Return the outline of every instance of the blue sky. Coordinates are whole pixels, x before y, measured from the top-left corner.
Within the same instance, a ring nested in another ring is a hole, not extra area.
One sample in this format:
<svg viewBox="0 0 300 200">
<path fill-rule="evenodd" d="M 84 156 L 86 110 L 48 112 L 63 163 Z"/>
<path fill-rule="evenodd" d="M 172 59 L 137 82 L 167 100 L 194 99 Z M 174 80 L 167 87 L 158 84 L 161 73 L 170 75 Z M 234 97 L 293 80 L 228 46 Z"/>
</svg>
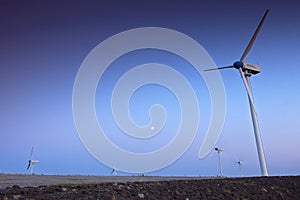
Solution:
<svg viewBox="0 0 300 200">
<path fill-rule="evenodd" d="M 245 60 L 262 66 L 262 72 L 251 79 L 267 162 L 270 175 L 299 175 L 300 161 L 298 153 L 300 134 L 299 77 L 297 73 L 300 61 L 300 24 L 299 3 L 295 1 L 229 1 L 225 4 L 221 1 L 136 1 L 117 2 L 79 1 L 74 2 L 62 1 L 0 1 L 0 88 L 1 92 L 0 105 L 0 173 L 27 173 L 26 167 L 32 145 L 34 148 L 34 158 L 40 161 L 35 167 L 35 174 L 84 174 L 107 175 L 112 171 L 89 154 L 80 140 L 73 120 L 72 107 L 72 94 L 75 78 L 81 64 L 90 51 L 101 42 L 113 35 L 129 29 L 143 27 L 164 27 L 184 33 L 198 42 L 204 47 L 218 66 L 231 64 L 239 59 L 266 8 L 271 10 L 251 51 Z M 243 171 L 246 176 L 260 175 L 259 167 L 246 92 L 238 72 L 234 70 L 224 70 L 221 72 L 226 92 L 226 117 L 222 134 L 217 145 L 224 148 L 222 155 L 224 176 L 239 176 L 236 160 L 243 160 Z M 198 152 L 209 122 L 209 98 L 202 79 L 190 71 L 185 71 L 187 78 L 197 90 L 201 115 L 199 130 L 193 143 L 181 158 L 166 168 L 150 173 L 152 175 L 190 175 L 213 176 L 218 174 L 218 162 L 216 153 L 212 152 L 204 159 L 198 160 Z M 164 104 L 170 116 L 177 116 L 179 111 L 173 96 L 166 90 L 154 85 L 154 88 L 144 88 L 132 97 L 137 99 L 132 105 L 133 117 L 139 124 L 147 123 L 147 118 L 135 110 L 135 106 L 146 111 L 148 106 L 156 102 Z M 130 60 L 144 62 L 150 61 L 147 52 L 130 56 Z M 165 126 L 172 132 L 178 125 L 178 118 L 172 117 Z M 157 61 L 165 62 L 173 59 L 158 52 Z M 125 148 L 132 148 L 130 141 L 115 141 Z M 144 147 L 151 149 L 164 144 L 159 141 Z M 100 120 L 102 109 L 99 103 L 97 109 Z M 113 130 L 108 121 L 103 122 L 105 127 Z M 178 60 L 169 62 L 175 68 Z M 134 146 L 135 151 L 146 151 Z M 121 72 L 114 68 L 116 74 Z"/>
</svg>

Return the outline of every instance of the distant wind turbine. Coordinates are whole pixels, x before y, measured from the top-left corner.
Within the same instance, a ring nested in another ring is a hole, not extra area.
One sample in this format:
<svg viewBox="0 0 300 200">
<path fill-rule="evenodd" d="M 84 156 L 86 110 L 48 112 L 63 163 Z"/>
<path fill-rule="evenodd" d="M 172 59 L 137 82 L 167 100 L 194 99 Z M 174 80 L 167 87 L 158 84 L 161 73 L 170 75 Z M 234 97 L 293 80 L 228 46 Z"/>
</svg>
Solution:
<svg viewBox="0 0 300 200">
<path fill-rule="evenodd" d="M 34 164 L 38 163 L 39 161 L 38 160 L 34 160 L 32 159 L 33 151 L 33 147 L 32 147 L 30 155 L 30 158 L 28 162 L 27 170 L 31 170 L 30 171 L 31 176 L 33 174 L 33 170 Z"/>
<path fill-rule="evenodd" d="M 114 174 L 116 177 L 117 173 L 117 170 L 115 164 L 113 170 L 112 168 L 111 174 Z"/>
<path fill-rule="evenodd" d="M 222 166 L 220 155 L 220 153 L 224 150 L 221 148 L 215 148 L 215 152 L 216 150 L 218 154 L 219 168 L 220 172 L 220 176 L 223 177 Z"/>
<path fill-rule="evenodd" d="M 261 67 L 257 65 L 244 62 L 245 57 L 246 57 L 251 49 L 260 30 L 262 26 L 269 11 L 268 9 L 267 9 L 256 30 L 247 46 L 242 55 L 239 61 L 234 62 L 233 65 L 205 70 L 206 71 L 217 70 L 229 68 L 234 68 L 238 69 L 244 83 L 246 90 L 248 94 L 248 100 L 249 100 L 252 119 L 255 137 L 260 166 L 262 176 L 268 176 L 268 172 L 266 163 L 265 158 L 263 147 L 260 130 L 259 128 L 256 111 L 253 98 L 250 82 L 250 76 L 253 75 L 260 73 L 261 69 Z"/>
<path fill-rule="evenodd" d="M 242 177 L 242 163 L 243 165 L 242 161 L 237 161 L 237 163 L 239 167 L 240 177 Z"/>
</svg>

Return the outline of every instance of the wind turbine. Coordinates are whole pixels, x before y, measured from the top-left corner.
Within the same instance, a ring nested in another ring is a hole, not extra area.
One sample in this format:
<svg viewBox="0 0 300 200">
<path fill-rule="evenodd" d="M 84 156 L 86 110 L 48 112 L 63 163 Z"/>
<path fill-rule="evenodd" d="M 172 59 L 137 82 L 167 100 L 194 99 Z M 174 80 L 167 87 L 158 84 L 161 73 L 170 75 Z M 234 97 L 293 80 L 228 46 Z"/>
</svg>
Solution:
<svg viewBox="0 0 300 200">
<path fill-rule="evenodd" d="M 237 161 L 237 163 L 239 167 L 240 177 L 242 177 L 242 161 L 238 160 L 240 161 Z"/>
<path fill-rule="evenodd" d="M 33 170 L 34 164 L 38 163 L 40 161 L 36 160 L 32 160 L 33 151 L 33 147 L 32 147 L 30 156 L 30 160 L 28 162 L 27 170 L 31 169 L 30 170 L 30 174 L 32 175 L 33 174 Z"/>
<path fill-rule="evenodd" d="M 258 123 L 256 110 L 255 107 L 251 88 L 250 81 L 249 79 L 251 75 L 255 75 L 261 72 L 261 67 L 257 65 L 245 62 L 244 61 L 245 58 L 251 49 L 260 30 L 262 26 L 269 11 L 268 9 L 267 9 L 251 39 L 248 44 L 241 57 L 239 61 L 234 62 L 233 65 L 205 70 L 206 71 L 217 70 L 229 68 L 235 68 L 239 70 L 241 76 L 245 86 L 247 92 L 250 105 L 251 114 L 252 118 L 253 126 L 255 137 L 257 150 L 259 159 L 261 172 L 262 176 L 268 176 L 268 172 L 266 164 L 261 135 Z"/>
<path fill-rule="evenodd" d="M 215 148 L 215 152 L 216 150 L 218 154 L 219 168 L 220 172 L 220 176 L 223 177 L 222 169 L 222 165 L 221 161 L 220 154 L 223 150 L 222 148 Z"/>
<path fill-rule="evenodd" d="M 115 164 L 113 170 L 112 168 L 111 174 L 114 174 L 116 177 L 117 173 L 117 170 Z"/>
</svg>

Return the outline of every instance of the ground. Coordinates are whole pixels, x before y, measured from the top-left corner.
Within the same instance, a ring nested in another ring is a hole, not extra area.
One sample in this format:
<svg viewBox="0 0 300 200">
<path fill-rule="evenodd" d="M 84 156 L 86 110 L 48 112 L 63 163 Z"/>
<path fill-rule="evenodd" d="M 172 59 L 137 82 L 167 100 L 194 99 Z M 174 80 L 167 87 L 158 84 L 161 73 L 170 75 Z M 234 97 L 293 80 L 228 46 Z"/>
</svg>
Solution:
<svg viewBox="0 0 300 200">
<path fill-rule="evenodd" d="M 17 184 L 3 188 L 0 187 L 0 199 L 74 199 L 164 199 L 181 199 L 185 200 L 200 199 L 300 199 L 300 176 L 270 177 L 229 178 L 212 178 L 190 177 L 110 177 L 97 177 L 102 180 L 97 183 L 89 183 L 81 184 L 79 176 L 75 176 L 72 180 L 72 176 L 68 176 L 69 179 L 74 181 L 67 181 L 68 183 L 48 184 L 36 186 L 29 186 L 21 187 Z M 55 179 L 55 177 L 50 177 L 44 176 L 44 180 L 51 179 Z M 83 177 L 84 182 L 88 182 L 87 177 Z M 1 183 L 6 181 L 0 176 Z M 97 178 L 93 177 L 92 182 Z M 25 184 L 23 181 L 18 183 Z"/>
</svg>

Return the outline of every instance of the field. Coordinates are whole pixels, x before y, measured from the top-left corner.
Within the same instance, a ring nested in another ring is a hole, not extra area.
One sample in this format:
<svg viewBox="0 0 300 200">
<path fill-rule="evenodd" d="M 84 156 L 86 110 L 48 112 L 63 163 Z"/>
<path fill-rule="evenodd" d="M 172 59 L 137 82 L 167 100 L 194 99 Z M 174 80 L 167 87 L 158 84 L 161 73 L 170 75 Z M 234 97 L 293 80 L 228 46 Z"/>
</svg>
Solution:
<svg viewBox="0 0 300 200">
<path fill-rule="evenodd" d="M 183 199 L 187 200 L 198 199 L 300 199 L 300 176 L 255 177 L 245 178 L 232 178 L 186 177 L 161 177 L 139 176 L 51 176 L 34 175 L 32 176 L 26 175 L 8 175 L 0 174 L 0 199 L 95 199 Z"/>
</svg>

